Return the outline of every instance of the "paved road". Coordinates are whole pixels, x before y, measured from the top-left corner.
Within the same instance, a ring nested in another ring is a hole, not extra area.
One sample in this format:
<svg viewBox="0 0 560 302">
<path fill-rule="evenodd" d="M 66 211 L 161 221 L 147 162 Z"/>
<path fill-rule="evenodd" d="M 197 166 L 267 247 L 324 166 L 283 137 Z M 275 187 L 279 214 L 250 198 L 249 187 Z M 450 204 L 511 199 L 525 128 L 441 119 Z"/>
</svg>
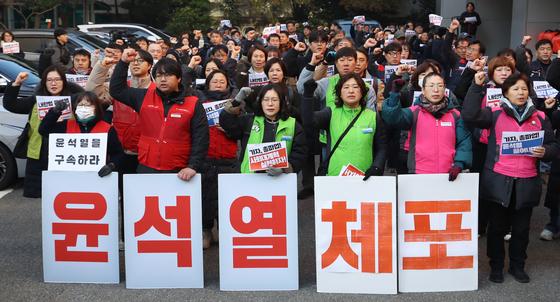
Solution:
<svg viewBox="0 0 560 302">
<path fill-rule="evenodd" d="M 124 260 L 121 256 L 121 283 L 116 285 L 72 284 L 47 284 L 42 282 L 41 225 L 40 199 L 22 198 L 21 184 L 17 184 L 13 190 L 0 199 L 0 301 L 172 301 L 365 301 L 539 301 L 560 301 L 560 240 L 552 242 L 545 242 L 538 240 L 538 236 L 547 219 L 547 210 L 541 207 L 534 211 L 527 269 L 532 281 L 528 284 L 517 283 L 511 276 L 507 275 L 504 283 L 500 285 L 486 281 L 489 270 L 485 253 L 485 237 L 479 240 L 479 291 L 470 292 L 410 294 L 401 294 L 393 296 L 379 295 L 358 295 L 320 294 L 316 292 L 315 279 L 314 224 L 312 199 L 301 200 L 299 206 L 300 279 L 300 290 L 291 292 L 219 292 L 218 247 L 214 246 L 205 253 L 205 289 L 126 290 L 124 280 Z"/>
</svg>

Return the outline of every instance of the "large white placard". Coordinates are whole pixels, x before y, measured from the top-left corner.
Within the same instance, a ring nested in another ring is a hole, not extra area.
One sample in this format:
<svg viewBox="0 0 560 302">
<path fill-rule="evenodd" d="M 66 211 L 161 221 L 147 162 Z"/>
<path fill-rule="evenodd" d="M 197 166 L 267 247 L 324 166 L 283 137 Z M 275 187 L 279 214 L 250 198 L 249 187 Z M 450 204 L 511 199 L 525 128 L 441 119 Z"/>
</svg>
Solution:
<svg viewBox="0 0 560 302">
<path fill-rule="evenodd" d="M 399 292 L 423 292 L 476 290 L 478 286 L 478 242 L 477 238 L 478 226 L 478 173 L 461 173 L 454 182 L 448 181 L 448 174 L 398 175 L 398 215 L 399 287 Z"/>
<path fill-rule="evenodd" d="M 396 177 L 372 177 L 364 182 L 361 177 L 315 177 L 315 213 L 317 292 L 346 293 L 397 294 L 396 233 Z"/>
<path fill-rule="evenodd" d="M 45 282 L 76 283 L 119 283 L 118 223 L 118 176 L 116 172 L 102 178 L 93 172 L 79 172 L 43 171 L 42 180 L 42 226 L 43 270 Z"/>
<path fill-rule="evenodd" d="M 89 133 L 75 134 L 51 133 L 49 139 L 48 170 L 55 171 L 98 171 L 106 164 L 107 146 L 107 133 Z"/>
<path fill-rule="evenodd" d="M 219 178 L 220 266 L 220 289 L 230 291 L 255 290 L 298 290 L 298 245 L 297 210 L 297 174 L 284 174 L 274 177 L 259 172 L 259 174 L 220 174 Z"/>
<path fill-rule="evenodd" d="M 126 288 L 203 288 L 202 221 L 201 202 L 201 177 L 199 173 L 188 182 L 179 179 L 176 174 L 126 174 L 124 178 L 124 216 Z"/>
</svg>

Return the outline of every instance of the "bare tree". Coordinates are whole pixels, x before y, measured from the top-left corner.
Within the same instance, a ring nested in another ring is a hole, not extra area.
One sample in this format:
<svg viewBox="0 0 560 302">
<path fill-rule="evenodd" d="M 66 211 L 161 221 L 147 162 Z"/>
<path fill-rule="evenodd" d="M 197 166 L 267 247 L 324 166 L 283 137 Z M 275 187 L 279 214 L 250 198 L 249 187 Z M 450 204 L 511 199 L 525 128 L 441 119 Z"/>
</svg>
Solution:
<svg viewBox="0 0 560 302">
<path fill-rule="evenodd" d="M 13 4 L 14 11 L 21 15 L 24 20 L 25 28 L 29 28 L 29 23 L 31 18 L 34 18 L 34 28 L 38 28 L 40 24 L 40 16 L 54 9 L 62 4 L 62 0 L 24 0 L 22 1 L 18 1 Z"/>
</svg>

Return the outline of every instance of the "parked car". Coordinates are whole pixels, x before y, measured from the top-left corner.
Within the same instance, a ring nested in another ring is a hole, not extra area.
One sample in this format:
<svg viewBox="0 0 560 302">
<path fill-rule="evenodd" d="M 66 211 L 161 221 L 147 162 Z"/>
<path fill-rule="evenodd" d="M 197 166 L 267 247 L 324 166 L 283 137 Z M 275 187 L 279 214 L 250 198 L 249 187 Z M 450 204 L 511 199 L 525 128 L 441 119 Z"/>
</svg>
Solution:
<svg viewBox="0 0 560 302">
<path fill-rule="evenodd" d="M 107 24 L 90 24 L 78 25 L 79 30 L 86 33 L 91 31 L 100 32 L 104 32 L 108 33 L 117 31 L 121 31 L 125 33 L 125 35 L 129 36 L 144 37 L 151 41 L 157 41 L 158 39 L 162 39 L 170 43 L 171 36 L 163 31 L 147 25 L 142 24 L 126 23 L 109 23 Z"/>
<path fill-rule="evenodd" d="M 12 31 L 16 39 L 20 44 L 20 48 L 25 54 L 25 59 L 37 66 L 40 54 L 47 48 L 49 44 L 55 40 L 54 33 L 54 29 L 17 29 Z M 108 43 L 79 31 L 68 29 L 68 35 L 69 39 L 68 44 L 68 49 L 72 55 L 76 49 L 85 49 L 91 53 L 93 53 L 97 48 L 103 50 L 108 44 Z"/>
<path fill-rule="evenodd" d="M 337 20 L 338 23 L 342 28 L 345 33 L 346 36 L 350 37 L 350 29 L 352 25 L 352 20 Z M 367 20 L 367 18 L 364 24 L 363 22 L 363 25 L 367 25 L 371 28 L 381 27 L 380 23 L 378 21 L 374 20 Z"/>
<path fill-rule="evenodd" d="M 39 75 L 37 73 L 36 69 L 27 62 L 16 57 L 9 55 L 0 54 L 0 190 L 4 189 L 13 183 L 17 177 L 24 177 L 26 160 L 22 159 L 16 159 L 12 153 L 19 137 L 27 122 L 28 115 L 24 114 L 17 114 L 9 112 L 3 107 L 3 96 L 8 83 L 13 82 L 19 73 L 24 71 L 28 72 L 29 76 L 25 82 L 21 85 L 19 97 L 24 97 L 32 95 L 40 81 Z"/>
</svg>

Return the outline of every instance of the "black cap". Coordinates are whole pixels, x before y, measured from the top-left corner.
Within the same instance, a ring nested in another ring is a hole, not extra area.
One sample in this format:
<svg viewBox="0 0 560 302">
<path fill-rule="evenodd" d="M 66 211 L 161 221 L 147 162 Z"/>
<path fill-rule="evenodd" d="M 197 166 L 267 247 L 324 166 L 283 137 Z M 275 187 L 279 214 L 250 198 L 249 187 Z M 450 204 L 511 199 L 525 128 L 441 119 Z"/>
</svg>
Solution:
<svg viewBox="0 0 560 302">
<path fill-rule="evenodd" d="M 64 28 L 56 28 L 54 32 L 54 37 L 57 38 L 57 37 L 68 33 L 67 32 Z"/>
</svg>

